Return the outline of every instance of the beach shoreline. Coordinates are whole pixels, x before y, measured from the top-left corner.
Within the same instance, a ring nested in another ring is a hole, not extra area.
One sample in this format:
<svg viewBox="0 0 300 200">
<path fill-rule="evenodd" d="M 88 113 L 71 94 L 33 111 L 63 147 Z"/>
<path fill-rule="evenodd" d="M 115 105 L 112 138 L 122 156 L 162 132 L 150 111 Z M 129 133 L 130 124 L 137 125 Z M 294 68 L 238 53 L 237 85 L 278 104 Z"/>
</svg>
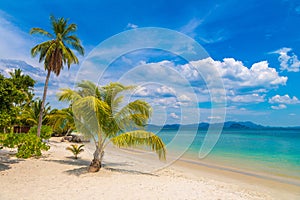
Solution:
<svg viewBox="0 0 300 200">
<path fill-rule="evenodd" d="M 258 177 L 253 177 L 242 174 L 211 168 L 208 166 L 200 166 L 194 163 L 190 163 L 182 160 L 178 160 L 171 165 L 156 171 L 151 172 L 147 172 L 162 163 L 152 154 L 140 156 L 133 154 L 129 154 L 113 147 L 109 147 L 106 152 L 104 158 L 104 167 L 97 173 L 87 173 L 87 168 L 92 158 L 91 151 L 87 144 L 84 152 L 80 154 L 78 160 L 74 160 L 71 153 L 64 149 L 72 143 L 64 142 L 60 142 L 60 138 L 50 138 L 51 149 L 44 153 L 43 157 L 38 159 L 33 158 L 25 160 L 9 157 L 5 160 L 1 160 L 0 170 L 1 176 L 0 189 L 1 187 L 0 199 L 80 199 L 84 198 L 93 199 L 199 199 L 296 199 L 300 197 L 299 190 L 300 187 L 284 183 L 280 183 L 273 180 L 265 180 Z"/>
</svg>

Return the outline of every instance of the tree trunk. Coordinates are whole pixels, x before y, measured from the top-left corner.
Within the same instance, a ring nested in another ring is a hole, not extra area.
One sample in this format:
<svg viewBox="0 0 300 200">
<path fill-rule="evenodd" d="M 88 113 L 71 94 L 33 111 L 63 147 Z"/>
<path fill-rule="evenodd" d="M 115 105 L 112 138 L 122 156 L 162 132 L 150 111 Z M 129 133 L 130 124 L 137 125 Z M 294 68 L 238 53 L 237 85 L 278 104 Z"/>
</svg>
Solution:
<svg viewBox="0 0 300 200">
<path fill-rule="evenodd" d="M 43 115 L 44 111 L 44 107 L 46 99 L 47 90 L 48 88 L 48 84 L 51 72 L 49 69 L 48 70 L 45 82 L 44 89 L 43 97 L 40 110 L 38 125 L 37 132 L 37 136 L 40 137 L 41 130 L 42 124 Z"/>
<path fill-rule="evenodd" d="M 94 153 L 94 157 L 88 169 L 88 172 L 98 172 L 102 166 L 102 160 L 104 155 L 104 151 L 97 146 L 95 151 Z"/>
</svg>

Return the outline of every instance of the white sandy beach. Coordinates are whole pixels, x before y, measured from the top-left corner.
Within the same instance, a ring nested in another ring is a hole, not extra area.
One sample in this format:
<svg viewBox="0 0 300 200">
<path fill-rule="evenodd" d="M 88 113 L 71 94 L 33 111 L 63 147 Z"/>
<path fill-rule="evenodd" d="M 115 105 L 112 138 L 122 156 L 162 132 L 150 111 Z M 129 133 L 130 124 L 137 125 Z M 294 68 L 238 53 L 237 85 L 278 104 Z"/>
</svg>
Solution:
<svg viewBox="0 0 300 200">
<path fill-rule="evenodd" d="M 45 152 L 43 157 L 38 159 L 33 158 L 25 160 L 8 157 L 2 153 L 0 163 L 0 200 L 17 199 L 27 199 L 29 200 L 40 199 L 149 199 L 232 199 L 236 200 L 241 199 L 300 199 L 300 187 L 288 185 L 232 173 L 206 167 L 194 166 L 191 164 L 180 162 L 157 171 L 146 173 L 148 165 L 151 169 L 151 163 L 146 155 L 143 161 L 140 157 L 137 160 L 134 154 L 128 154 L 122 151 L 117 151 L 113 148 L 108 149 L 105 154 L 104 161 L 104 167 L 97 173 L 87 173 L 87 168 L 92 158 L 91 152 L 87 150 L 80 155 L 78 160 L 72 159 L 72 153 L 64 149 L 71 144 L 64 142 L 60 142 L 60 138 L 52 138 L 50 141 L 51 149 L 47 152 Z"/>
</svg>

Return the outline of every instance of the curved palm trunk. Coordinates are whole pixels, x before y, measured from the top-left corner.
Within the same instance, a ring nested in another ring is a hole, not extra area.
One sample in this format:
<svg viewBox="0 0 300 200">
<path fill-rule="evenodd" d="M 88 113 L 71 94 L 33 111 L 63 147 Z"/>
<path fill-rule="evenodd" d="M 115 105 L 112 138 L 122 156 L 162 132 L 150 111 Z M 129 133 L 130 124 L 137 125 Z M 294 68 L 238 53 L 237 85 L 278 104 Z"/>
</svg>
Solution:
<svg viewBox="0 0 300 200">
<path fill-rule="evenodd" d="M 98 172 L 102 166 L 102 161 L 104 154 L 104 152 L 102 148 L 97 145 L 96 148 L 96 149 L 93 155 L 94 155 L 94 157 L 88 169 L 88 172 Z"/>
<path fill-rule="evenodd" d="M 48 70 L 47 74 L 44 87 L 43 97 L 40 110 L 38 125 L 37 132 L 37 136 L 40 137 L 41 129 L 42 125 L 42 121 L 44 110 L 44 105 L 46 100 L 46 96 L 47 92 L 49 79 L 50 77 L 51 72 L 48 68 L 47 72 Z"/>
</svg>

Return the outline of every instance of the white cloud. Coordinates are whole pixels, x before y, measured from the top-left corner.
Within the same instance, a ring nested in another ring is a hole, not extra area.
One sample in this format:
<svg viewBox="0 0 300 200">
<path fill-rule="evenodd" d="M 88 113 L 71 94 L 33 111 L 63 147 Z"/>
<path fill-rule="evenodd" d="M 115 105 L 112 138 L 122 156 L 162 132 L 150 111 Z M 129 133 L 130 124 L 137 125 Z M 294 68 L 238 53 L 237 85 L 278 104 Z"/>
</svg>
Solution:
<svg viewBox="0 0 300 200">
<path fill-rule="evenodd" d="M 190 62 L 190 64 L 182 65 L 182 74 L 186 76 L 189 79 L 194 81 L 203 79 L 206 80 L 207 84 L 211 83 L 208 81 L 214 82 L 216 77 L 208 77 L 206 72 L 210 70 L 215 70 L 219 73 L 222 78 L 224 85 L 225 89 L 230 89 L 253 88 L 260 89 L 276 87 L 280 85 L 285 85 L 288 77 L 280 76 L 279 75 L 275 68 L 270 68 L 268 62 L 264 61 L 253 64 L 250 69 L 244 66 L 242 62 L 237 61 L 233 58 L 226 58 L 221 61 L 215 61 L 210 57 L 205 59 Z"/>
<path fill-rule="evenodd" d="M 284 109 L 288 107 L 284 104 L 280 104 L 277 106 L 271 106 L 272 109 L 277 110 Z"/>
<path fill-rule="evenodd" d="M 156 93 L 163 96 L 173 96 L 177 93 L 176 92 L 173 88 L 163 85 L 165 86 L 162 86 L 156 89 Z"/>
<path fill-rule="evenodd" d="M 191 62 L 185 65 L 179 66 L 182 75 L 186 77 L 190 81 L 195 82 L 196 91 L 199 91 L 198 97 L 203 101 L 207 101 L 207 99 L 212 93 L 216 94 L 217 98 L 208 98 L 215 102 L 219 102 L 225 98 L 224 90 L 225 88 L 227 101 L 235 103 L 257 103 L 264 102 L 266 94 L 270 89 L 275 88 L 281 85 L 285 85 L 288 78 L 284 76 L 280 76 L 276 70 L 276 69 L 269 67 L 268 62 L 264 61 L 255 63 L 249 68 L 245 66 L 241 61 L 238 61 L 233 58 L 226 58 L 221 61 L 216 61 L 210 58 L 200 60 Z M 218 77 L 222 78 L 222 82 L 218 81 Z M 224 89 L 219 85 L 224 83 Z"/>
<path fill-rule="evenodd" d="M 141 86 L 138 86 L 134 92 L 134 94 L 135 96 L 146 97 L 150 95 L 150 91 L 145 87 Z"/>
<path fill-rule="evenodd" d="M 276 95 L 269 99 L 269 103 L 274 104 L 298 104 L 300 103 L 299 99 L 295 96 L 294 95 L 291 99 L 290 96 L 287 94 L 283 96 L 277 95 Z"/>
<path fill-rule="evenodd" d="M 127 28 L 135 29 L 138 28 L 138 25 L 132 23 L 128 23 L 127 26 Z"/>
<path fill-rule="evenodd" d="M 190 99 L 189 97 L 185 95 L 182 95 L 177 98 L 179 100 L 177 101 L 183 102 L 187 102 L 191 101 L 191 97 Z"/>
<path fill-rule="evenodd" d="M 279 56 L 278 60 L 280 63 L 280 68 L 282 71 L 286 70 L 289 72 L 299 72 L 300 70 L 300 62 L 298 58 L 294 53 L 289 53 L 293 50 L 290 48 L 285 48 L 287 47 L 283 48 L 282 48 L 274 52 L 275 53 L 279 54 Z"/>
<path fill-rule="evenodd" d="M 169 97 L 171 98 L 155 98 L 153 101 L 154 105 L 167 106 L 171 106 L 176 104 L 176 99 L 173 97 Z"/>
<path fill-rule="evenodd" d="M 262 95 L 254 93 L 254 94 L 237 95 L 235 96 L 227 96 L 227 100 L 230 101 L 238 103 L 257 103 L 264 102 L 265 100 L 265 95 Z"/>
<path fill-rule="evenodd" d="M 179 116 L 175 113 L 173 112 L 172 114 L 171 112 L 169 116 L 174 119 L 179 119 Z"/>
</svg>

